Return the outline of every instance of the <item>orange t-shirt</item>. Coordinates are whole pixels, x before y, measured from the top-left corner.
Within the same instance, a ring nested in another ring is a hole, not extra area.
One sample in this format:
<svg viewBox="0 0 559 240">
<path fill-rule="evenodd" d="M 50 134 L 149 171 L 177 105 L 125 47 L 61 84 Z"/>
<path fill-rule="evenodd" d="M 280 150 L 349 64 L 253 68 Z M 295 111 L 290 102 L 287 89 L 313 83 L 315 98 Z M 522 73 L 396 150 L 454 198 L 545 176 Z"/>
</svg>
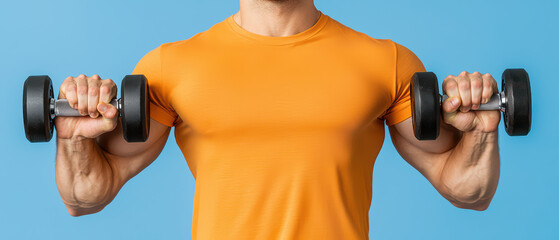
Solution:
<svg viewBox="0 0 559 240">
<path fill-rule="evenodd" d="M 163 44 L 144 56 L 134 70 L 134 74 L 145 74 L 149 82 L 151 102 L 151 118 L 175 129 L 175 138 L 196 181 L 192 227 L 192 239 L 345 239 L 368 239 L 369 222 L 368 215 L 371 202 L 373 165 L 384 141 L 384 120 L 389 126 L 410 118 L 409 83 L 414 71 L 425 71 L 422 63 L 410 50 L 390 40 L 375 39 L 347 27 L 323 13 L 318 21 L 306 31 L 288 37 L 271 37 L 254 34 L 240 27 L 231 17 L 186 40 Z"/>
</svg>

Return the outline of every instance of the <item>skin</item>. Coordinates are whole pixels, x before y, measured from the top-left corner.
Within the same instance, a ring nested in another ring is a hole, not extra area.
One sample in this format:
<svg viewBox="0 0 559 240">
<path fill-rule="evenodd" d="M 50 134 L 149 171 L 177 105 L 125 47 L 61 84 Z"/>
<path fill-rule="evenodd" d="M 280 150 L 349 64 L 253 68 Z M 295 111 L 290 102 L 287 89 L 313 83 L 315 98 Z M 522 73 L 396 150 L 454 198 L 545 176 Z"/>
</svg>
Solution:
<svg viewBox="0 0 559 240">
<path fill-rule="evenodd" d="M 170 128 L 152 119 L 149 139 L 143 143 L 128 143 L 123 139 L 122 128 L 118 122 L 117 109 L 107 103 L 116 96 L 117 88 L 112 79 L 102 79 L 97 75 L 89 76 L 82 75 L 75 77 L 67 77 L 60 87 L 59 99 L 68 99 L 69 103 L 85 117 L 58 117 L 54 120 L 57 132 L 56 181 L 62 199 L 70 215 L 79 216 L 98 212 L 111 202 L 125 183 L 154 161 L 162 150 L 169 136 Z M 497 92 L 496 81 L 488 74 L 462 72 L 458 77 L 451 75 L 444 79 L 443 90 L 450 98 L 443 103 L 443 112 L 440 136 L 436 141 L 419 141 L 414 137 L 411 118 L 388 128 L 394 145 L 402 157 L 426 177 L 439 192 L 444 197 L 457 207 L 478 210 L 486 210 L 495 193 L 499 177 L 499 160 L 497 128 L 500 118 L 499 111 L 470 111 L 478 108 L 480 103 L 485 103 L 493 93 Z M 319 14 L 312 0 L 240 0 L 240 10 L 234 15 L 234 19 L 239 25 L 247 30 L 261 35 L 278 37 L 294 35 L 308 29 L 317 21 Z"/>
</svg>

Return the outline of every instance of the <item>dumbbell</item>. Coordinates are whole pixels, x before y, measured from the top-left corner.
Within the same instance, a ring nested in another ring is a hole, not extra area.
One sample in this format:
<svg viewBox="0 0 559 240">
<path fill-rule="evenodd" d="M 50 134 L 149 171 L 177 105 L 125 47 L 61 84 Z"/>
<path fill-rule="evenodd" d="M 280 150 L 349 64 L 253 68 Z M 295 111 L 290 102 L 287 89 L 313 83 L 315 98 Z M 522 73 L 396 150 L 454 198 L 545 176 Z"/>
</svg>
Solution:
<svg viewBox="0 0 559 240">
<path fill-rule="evenodd" d="M 480 105 L 478 110 L 499 110 L 503 112 L 505 129 L 508 135 L 513 136 L 520 136 L 527 135 L 531 128 L 531 91 L 528 73 L 523 69 L 506 69 L 502 75 L 502 83 L 501 92 L 494 94 L 487 103 Z M 435 74 L 431 72 L 418 72 L 414 74 L 410 89 L 413 127 L 415 136 L 418 140 L 434 140 L 438 137 L 440 128 L 441 104 L 449 97 L 445 95 L 440 96 L 437 78 Z"/>
<path fill-rule="evenodd" d="M 44 75 L 40 76 L 32 76 L 28 77 L 24 84 L 23 95 L 23 114 L 24 126 L 26 137 L 30 142 L 47 142 L 51 140 L 53 134 L 54 124 L 54 119 L 56 116 L 77 117 L 82 117 L 78 110 L 71 107 L 66 99 L 55 99 L 53 92 L 52 82 L 49 76 Z M 116 107 L 122 124 L 123 134 L 124 139 L 128 142 L 143 142 L 147 140 L 149 133 L 149 98 L 147 80 L 144 75 L 126 75 L 122 81 L 120 99 L 113 98 L 109 103 Z"/>
</svg>

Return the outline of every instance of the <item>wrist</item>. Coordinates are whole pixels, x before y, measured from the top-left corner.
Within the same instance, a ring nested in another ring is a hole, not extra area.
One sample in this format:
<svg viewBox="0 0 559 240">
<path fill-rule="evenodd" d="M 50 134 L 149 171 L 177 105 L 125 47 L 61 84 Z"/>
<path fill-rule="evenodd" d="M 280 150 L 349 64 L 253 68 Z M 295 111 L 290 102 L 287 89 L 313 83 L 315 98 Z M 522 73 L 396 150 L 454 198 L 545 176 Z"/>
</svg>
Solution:
<svg viewBox="0 0 559 240">
<path fill-rule="evenodd" d="M 86 138 L 82 136 L 72 136 L 74 137 L 67 138 L 57 137 L 57 146 L 62 149 L 67 149 L 62 152 L 66 152 L 69 151 L 68 153 L 72 152 L 76 153 L 77 152 L 84 152 L 92 150 L 93 145 L 96 144 L 95 139 L 87 138 Z"/>
<path fill-rule="evenodd" d="M 478 143 L 479 142 L 487 142 L 496 141 L 498 138 L 498 130 L 489 132 L 478 129 L 473 129 L 475 130 L 464 132 L 462 132 L 462 136 L 463 138 L 472 139 L 476 139 Z"/>
<path fill-rule="evenodd" d="M 94 138 L 88 138 L 80 135 L 76 135 L 67 137 L 61 137 L 61 136 L 57 134 L 56 137 L 56 138 L 58 142 L 75 143 L 79 143 L 93 141 L 96 139 Z"/>
</svg>

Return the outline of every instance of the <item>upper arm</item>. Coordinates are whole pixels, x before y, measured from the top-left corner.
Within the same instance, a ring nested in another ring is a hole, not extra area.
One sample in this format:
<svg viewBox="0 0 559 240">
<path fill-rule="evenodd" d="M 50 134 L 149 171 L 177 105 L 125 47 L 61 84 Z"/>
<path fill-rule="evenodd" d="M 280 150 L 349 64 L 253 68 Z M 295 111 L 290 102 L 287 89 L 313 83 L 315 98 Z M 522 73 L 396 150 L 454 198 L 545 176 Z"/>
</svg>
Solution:
<svg viewBox="0 0 559 240">
<path fill-rule="evenodd" d="M 171 128 L 174 124 L 178 117 L 170 103 L 170 97 L 172 88 L 168 84 L 169 80 L 164 74 L 162 67 L 163 44 L 145 54 L 139 61 L 134 69 L 132 74 L 141 74 L 145 76 L 148 81 L 150 105 L 150 131 L 148 141 L 139 143 L 127 143 L 122 136 L 122 129 L 120 123 L 115 131 L 106 134 L 98 139 L 99 145 L 105 150 L 105 156 L 108 159 L 118 184 L 122 185 L 154 161 L 160 153 L 165 145 Z"/>
<path fill-rule="evenodd" d="M 401 156 L 405 160 L 423 175 L 437 188 L 440 174 L 450 153 L 449 150 L 455 146 L 460 136 L 458 132 L 452 129 L 452 127 L 442 123 L 439 137 L 435 140 L 417 140 L 413 133 L 412 118 L 409 118 L 401 122 L 388 127 L 392 141 L 396 149 Z"/>
<path fill-rule="evenodd" d="M 443 122 L 440 136 L 437 140 L 429 141 L 420 141 L 416 139 L 413 133 L 413 129 L 411 117 L 410 85 L 413 75 L 417 72 L 424 72 L 425 68 L 419 58 L 409 49 L 399 44 L 395 43 L 395 71 L 393 89 L 391 89 L 392 103 L 386 111 L 383 116 L 388 126 L 393 143 L 400 155 L 409 163 L 420 172 L 434 185 L 441 169 L 444 164 L 445 154 L 456 142 L 455 134 Z"/>
<path fill-rule="evenodd" d="M 133 142 L 135 143 L 126 142 L 122 134 L 122 128 L 119 122 L 116 129 L 99 137 L 97 141 L 100 147 L 104 150 L 104 154 L 113 172 L 114 178 L 118 182 L 114 183 L 119 186 L 116 190 L 118 191 L 122 185 L 149 165 L 158 157 L 166 143 L 170 132 L 170 127 L 160 123 L 150 118 L 150 130 L 148 139 L 144 142 Z"/>
</svg>

